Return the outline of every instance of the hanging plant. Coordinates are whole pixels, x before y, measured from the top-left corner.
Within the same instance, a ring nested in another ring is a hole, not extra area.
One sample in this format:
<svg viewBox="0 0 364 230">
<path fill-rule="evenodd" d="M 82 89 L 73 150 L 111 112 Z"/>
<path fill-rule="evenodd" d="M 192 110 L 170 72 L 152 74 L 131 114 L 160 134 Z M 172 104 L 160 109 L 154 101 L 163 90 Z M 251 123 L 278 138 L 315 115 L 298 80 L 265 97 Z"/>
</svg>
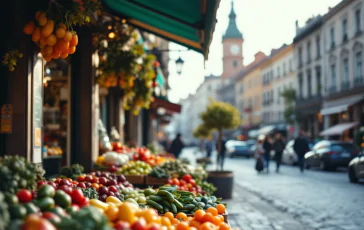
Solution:
<svg viewBox="0 0 364 230">
<path fill-rule="evenodd" d="M 18 60 L 19 59 L 23 57 L 23 54 L 21 53 L 17 50 L 11 50 L 7 52 L 6 52 L 3 57 L 3 62 L 2 60 L 3 65 L 7 66 L 10 72 L 14 71 L 16 65 Z"/>
<path fill-rule="evenodd" d="M 73 26 L 81 26 L 90 22 L 90 15 L 101 8 L 98 0 L 86 0 L 66 1 L 61 4 L 54 0 L 51 0 L 48 5 L 48 9 L 44 11 L 38 11 L 35 15 L 35 19 L 27 23 L 24 28 L 24 33 L 32 36 L 32 40 L 40 49 L 40 51 L 44 59 L 48 62 L 53 59 L 63 58 L 67 58 L 69 54 L 73 54 L 76 50 L 76 47 L 78 43 L 78 37 L 76 33 L 73 29 Z"/>
</svg>

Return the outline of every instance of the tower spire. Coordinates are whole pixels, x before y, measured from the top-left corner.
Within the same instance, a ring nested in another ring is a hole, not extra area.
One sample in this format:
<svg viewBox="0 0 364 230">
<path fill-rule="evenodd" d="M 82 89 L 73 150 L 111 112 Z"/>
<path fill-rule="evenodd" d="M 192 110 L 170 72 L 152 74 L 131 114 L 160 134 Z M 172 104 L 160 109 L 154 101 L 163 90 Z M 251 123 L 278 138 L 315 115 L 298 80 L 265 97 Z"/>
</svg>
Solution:
<svg viewBox="0 0 364 230">
<path fill-rule="evenodd" d="M 231 10 L 229 16 L 229 24 L 225 34 L 223 37 L 223 39 L 230 38 L 243 38 L 243 36 L 242 34 L 237 27 L 236 22 L 236 15 L 234 9 L 234 2 L 235 1 L 231 0 Z"/>
</svg>

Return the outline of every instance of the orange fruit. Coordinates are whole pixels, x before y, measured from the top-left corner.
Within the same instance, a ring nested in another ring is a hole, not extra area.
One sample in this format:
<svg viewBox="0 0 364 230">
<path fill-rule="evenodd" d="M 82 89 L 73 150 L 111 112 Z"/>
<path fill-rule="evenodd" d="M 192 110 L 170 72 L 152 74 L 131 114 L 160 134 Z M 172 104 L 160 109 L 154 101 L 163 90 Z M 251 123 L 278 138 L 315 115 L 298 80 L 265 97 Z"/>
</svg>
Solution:
<svg viewBox="0 0 364 230">
<path fill-rule="evenodd" d="M 214 216 L 218 215 L 218 210 L 217 209 L 213 207 L 209 207 L 206 211 L 206 212 L 210 213 Z"/>
<path fill-rule="evenodd" d="M 57 42 L 57 44 L 56 44 L 60 50 L 65 51 L 67 51 L 68 54 L 69 44 L 69 42 L 67 42 L 62 39 L 58 39 Z"/>
<path fill-rule="evenodd" d="M 75 53 L 76 49 L 76 47 L 74 46 L 70 46 L 68 50 L 68 53 L 71 54 Z"/>
<path fill-rule="evenodd" d="M 66 26 L 64 23 L 59 23 L 58 26 L 60 28 L 62 28 L 66 30 L 67 27 Z"/>
<path fill-rule="evenodd" d="M 52 57 L 50 56 L 43 56 L 43 58 L 44 58 L 46 62 L 48 62 L 52 60 Z"/>
<path fill-rule="evenodd" d="M 218 214 L 224 214 L 226 210 L 226 209 L 225 205 L 221 204 L 218 204 L 216 207 L 216 208 L 218 212 Z"/>
<path fill-rule="evenodd" d="M 172 224 L 175 225 L 181 222 L 177 219 L 175 218 L 171 220 Z"/>
<path fill-rule="evenodd" d="M 44 12 L 40 14 L 37 20 L 38 20 L 38 24 L 41 26 L 45 26 L 46 25 L 48 20 L 47 19 L 46 12 L 45 14 Z"/>
<path fill-rule="evenodd" d="M 67 42 L 71 41 L 72 39 L 72 32 L 68 31 L 66 31 L 64 36 L 63 39 Z"/>
<path fill-rule="evenodd" d="M 56 34 L 57 38 L 62 38 L 65 36 L 66 30 L 64 28 L 60 28 L 60 27 L 56 30 Z"/>
<path fill-rule="evenodd" d="M 64 59 L 68 57 L 68 53 L 66 52 L 62 52 L 60 56 L 60 57 Z"/>
<path fill-rule="evenodd" d="M 218 216 L 223 223 L 225 221 L 224 216 L 220 215 L 217 215 L 217 218 Z"/>
<path fill-rule="evenodd" d="M 219 228 L 212 223 L 208 222 L 205 223 L 200 226 L 199 230 L 216 230 Z"/>
<path fill-rule="evenodd" d="M 189 227 L 189 230 L 198 230 L 198 228 L 193 227 Z"/>
<path fill-rule="evenodd" d="M 202 219 L 205 214 L 205 211 L 203 210 L 197 210 L 194 215 L 195 220 L 202 222 Z"/>
<path fill-rule="evenodd" d="M 51 34 L 47 39 L 47 44 L 51 46 L 54 46 L 57 42 L 57 37 L 53 34 Z"/>
<path fill-rule="evenodd" d="M 157 218 L 157 216 L 156 212 L 152 209 L 144 209 L 139 212 L 139 216 L 144 218 L 148 224 L 149 223 L 156 222 Z"/>
<path fill-rule="evenodd" d="M 72 46 L 76 46 L 78 43 L 78 38 L 77 34 L 74 34 L 73 33 L 72 38 L 70 42 L 71 47 Z"/>
<path fill-rule="evenodd" d="M 213 223 L 214 219 L 214 216 L 209 212 L 205 212 L 207 213 L 203 216 L 202 221 L 202 222 L 206 223 L 204 222 L 209 222 Z"/>
<path fill-rule="evenodd" d="M 30 35 L 32 34 L 35 28 L 35 26 L 34 22 L 30 21 L 32 22 L 29 22 L 25 25 L 23 30 L 25 34 Z"/>
<path fill-rule="evenodd" d="M 119 208 L 116 206 L 112 205 L 111 204 L 105 212 L 105 215 L 108 217 L 109 221 L 114 221 L 118 218 Z"/>
<path fill-rule="evenodd" d="M 51 35 L 54 29 L 54 21 L 52 20 L 48 20 L 46 24 L 42 29 L 42 36 L 47 37 Z"/>
<path fill-rule="evenodd" d="M 217 225 L 215 226 L 220 226 L 222 221 L 221 220 L 218 216 L 214 216 L 213 224 Z"/>
<path fill-rule="evenodd" d="M 164 215 L 164 217 L 166 217 L 170 219 L 170 220 L 174 219 L 174 216 L 172 212 L 166 212 Z"/>
<path fill-rule="evenodd" d="M 223 222 L 224 223 L 221 223 L 220 227 L 219 225 L 219 230 L 230 230 L 230 227 L 227 223 Z"/>
<path fill-rule="evenodd" d="M 51 56 L 53 59 L 58 59 L 60 57 L 60 53 L 59 53 L 54 50 Z"/>
<path fill-rule="evenodd" d="M 188 230 L 189 228 L 189 226 L 187 222 L 181 222 L 177 224 L 176 229 L 177 230 Z"/>
<path fill-rule="evenodd" d="M 171 225 L 171 221 L 168 217 L 164 216 L 162 217 L 161 218 L 161 222 L 162 226 L 165 226 L 169 228 Z"/>
<path fill-rule="evenodd" d="M 176 219 L 185 221 L 186 219 L 187 221 L 187 215 L 184 213 L 180 212 L 176 215 Z"/>
<path fill-rule="evenodd" d="M 188 224 L 192 227 L 194 227 L 198 229 L 200 228 L 201 224 L 199 221 L 193 220 Z"/>
<path fill-rule="evenodd" d="M 50 56 L 53 52 L 53 46 L 48 46 L 48 45 L 44 47 L 44 52 L 45 54 Z"/>
<path fill-rule="evenodd" d="M 33 32 L 32 35 L 32 41 L 34 42 L 38 42 L 40 39 L 41 35 L 41 31 L 39 27 L 36 27 Z"/>
</svg>

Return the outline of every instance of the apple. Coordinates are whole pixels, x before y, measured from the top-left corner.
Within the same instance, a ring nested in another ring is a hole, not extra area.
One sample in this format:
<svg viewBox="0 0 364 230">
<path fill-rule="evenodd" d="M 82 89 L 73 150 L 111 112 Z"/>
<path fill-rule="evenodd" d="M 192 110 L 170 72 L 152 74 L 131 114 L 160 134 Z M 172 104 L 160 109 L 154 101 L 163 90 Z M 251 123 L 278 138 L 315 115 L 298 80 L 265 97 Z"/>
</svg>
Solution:
<svg viewBox="0 0 364 230">
<path fill-rule="evenodd" d="M 112 179 L 108 181 L 107 185 L 109 186 L 113 185 L 117 185 L 117 180 Z"/>
<path fill-rule="evenodd" d="M 42 230 L 56 230 L 56 229 L 53 224 L 50 223 L 47 219 L 43 218 L 37 214 L 31 214 L 26 217 L 26 218 L 23 225 L 22 226 L 22 230 L 35 230 L 33 229 Z"/>
<path fill-rule="evenodd" d="M 117 187 L 112 185 L 113 186 L 110 186 L 108 187 L 109 191 L 114 192 L 114 193 L 118 192 L 118 191 Z"/>
<path fill-rule="evenodd" d="M 99 196 L 100 201 L 101 201 L 105 202 L 107 197 L 108 197 L 107 194 L 103 194 Z"/>
<path fill-rule="evenodd" d="M 47 182 L 47 184 L 52 186 L 53 188 L 57 189 L 58 185 L 54 182 L 51 181 Z"/>
<path fill-rule="evenodd" d="M 147 225 L 145 219 L 143 217 L 139 218 L 136 222 L 135 221 L 131 227 L 132 230 L 146 230 Z"/>
<path fill-rule="evenodd" d="M 125 176 L 123 175 L 117 175 L 117 181 L 120 182 L 125 182 L 126 180 Z"/>
<path fill-rule="evenodd" d="M 110 196 L 115 196 L 115 193 L 111 191 L 109 191 L 107 195 Z"/>
<path fill-rule="evenodd" d="M 100 187 L 99 190 L 99 194 L 108 194 L 109 190 L 106 186 L 102 186 L 104 187 Z"/>
<path fill-rule="evenodd" d="M 85 182 L 85 186 L 88 187 L 92 187 L 92 183 L 88 182 Z"/>
<path fill-rule="evenodd" d="M 124 221 L 117 221 L 119 222 L 115 223 L 114 228 L 116 230 L 123 230 L 130 229 L 130 224 L 128 222 Z"/>
<path fill-rule="evenodd" d="M 101 172 L 100 171 L 96 171 L 95 176 L 100 177 L 101 177 Z"/>
</svg>

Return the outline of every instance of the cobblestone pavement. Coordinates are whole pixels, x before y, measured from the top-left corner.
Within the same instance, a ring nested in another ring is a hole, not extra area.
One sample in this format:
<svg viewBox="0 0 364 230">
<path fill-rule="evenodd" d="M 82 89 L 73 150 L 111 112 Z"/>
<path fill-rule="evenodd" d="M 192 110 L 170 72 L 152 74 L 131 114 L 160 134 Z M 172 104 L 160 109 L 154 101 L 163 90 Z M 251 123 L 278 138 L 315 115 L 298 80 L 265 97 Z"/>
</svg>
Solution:
<svg viewBox="0 0 364 230">
<path fill-rule="evenodd" d="M 357 184 L 353 184 L 348 181 L 347 172 L 344 170 L 333 172 L 323 172 L 313 169 L 306 171 L 303 175 L 299 172 L 298 168 L 289 166 L 282 166 L 280 174 L 274 173 L 275 165 L 271 164 L 271 173 L 267 174 L 257 174 L 254 168 L 255 161 L 253 159 L 237 158 L 226 160 L 225 168 L 228 170 L 233 170 L 235 183 L 233 200 L 229 201 L 229 208 L 231 215 L 232 226 L 238 226 L 241 230 L 250 229 L 261 229 L 268 230 L 273 229 L 296 230 L 304 229 L 313 230 L 364 230 L 364 183 Z M 193 155 L 191 150 L 184 151 L 184 156 L 189 156 Z M 246 213 L 246 215 L 237 215 L 241 209 L 240 213 Z M 244 224 L 249 226 L 244 228 Z M 300 228 L 296 226 L 299 223 Z"/>
</svg>

